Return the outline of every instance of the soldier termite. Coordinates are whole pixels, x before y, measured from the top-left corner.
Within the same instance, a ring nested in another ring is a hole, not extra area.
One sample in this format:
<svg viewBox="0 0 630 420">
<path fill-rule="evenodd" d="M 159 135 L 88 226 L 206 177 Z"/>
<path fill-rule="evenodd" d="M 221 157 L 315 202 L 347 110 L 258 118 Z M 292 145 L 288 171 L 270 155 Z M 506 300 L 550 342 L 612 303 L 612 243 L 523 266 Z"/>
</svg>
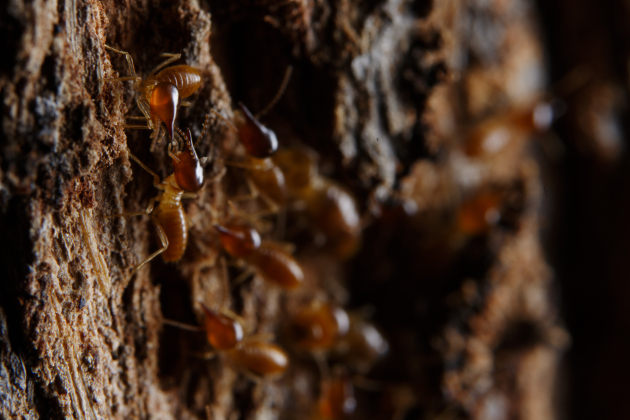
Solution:
<svg viewBox="0 0 630 420">
<path fill-rule="evenodd" d="M 284 247 L 272 241 L 262 241 L 257 231 L 251 227 L 240 224 L 232 223 L 223 225 L 215 225 L 215 229 L 219 232 L 219 238 L 222 246 L 232 257 L 241 259 L 251 266 L 262 278 L 268 282 L 279 286 L 285 289 L 293 289 L 301 285 L 304 280 L 304 274 L 299 264 Z"/>
<path fill-rule="evenodd" d="M 242 103 L 238 102 L 238 109 L 234 110 L 234 118 L 232 122 L 216 110 L 210 111 L 228 123 L 238 135 L 239 141 L 245 150 L 245 156 L 238 161 L 229 161 L 228 165 L 238 167 L 247 171 L 249 177 L 252 194 L 245 198 L 252 198 L 260 195 L 266 202 L 273 212 L 277 210 L 279 205 L 283 203 L 285 196 L 285 180 L 282 173 L 269 158 L 278 150 L 279 143 L 275 132 L 261 123 L 259 118 L 270 110 L 278 102 L 285 90 L 291 77 L 292 67 L 288 67 L 281 84 L 275 96 L 266 107 L 255 115 Z"/>
<path fill-rule="evenodd" d="M 350 321 L 348 331 L 336 341 L 331 351 L 334 357 L 338 358 L 355 371 L 363 374 L 368 372 L 376 362 L 389 351 L 389 345 L 387 341 L 378 329 L 371 323 L 366 320 L 358 313 L 353 313 L 349 315 Z"/>
<path fill-rule="evenodd" d="M 203 172 L 194 148 L 190 129 L 185 133 L 178 129 L 175 136 L 183 146 L 183 150 L 176 152 L 169 150 L 169 154 L 173 160 L 174 172 L 162 181 L 156 173 L 149 168 L 133 154 L 129 153 L 130 158 L 153 177 L 155 187 L 161 191 L 156 197 L 151 200 L 149 205 L 145 211 L 137 214 L 147 214 L 152 216 L 161 244 L 161 248 L 153 253 L 135 268 L 134 272 L 159 255 L 162 255 L 164 262 L 175 262 L 181 258 L 186 248 L 188 235 L 188 228 L 186 218 L 182 204 L 182 198 L 193 198 L 203 185 L 204 179 Z"/>
<path fill-rule="evenodd" d="M 529 105 L 514 108 L 507 111 L 490 117 L 476 124 L 468 130 L 464 140 L 464 152 L 470 157 L 489 158 L 513 149 L 520 149 L 528 138 L 534 134 L 543 132 L 549 129 L 554 117 L 554 110 L 549 103 L 540 101 Z"/>
<path fill-rule="evenodd" d="M 319 174 L 314 153 L 307 149 L 301 148 L 280 149 L 273 159 L 280 168 L 287 179 L 286 189 L 289 200 L 297 204 L 297 207 L 303 208 L 312 223 L 314 230 L 324 238 L 325 247 L 333 254 L 343 259 L 351 257 L 357 250 L 359 246 L 362 226 L 356 202 L 351 194 L 346 188 L 326 177 Z"/>
<path fill-rule="evenodd" d="M 106 49 L 125 56 L 128 66 L 130 75 L 116 79 L 122 81 L 130 80 L 134 82 L 134 87 L 137 92 L 136 102 L 148 126 L 136 125 L 129 125 L 128 128 L 148 128 L 152 130 L 154 140 L 159 136 L 160 122 L 164 123 L 171 139 L 173 137 L 175 120 L 180 101 L 190 96 L 198 90 L 202 81 L 200 69 L 187 65 L 180 65 L 168 66 L 179 59 L 181 54 L 161 54 L 168 58 L 152 70 L 145 79 L 136 74 L 132 57 L 129 53 L 106 45 Z"/>
<path fill-rule="evenodd" d="M 204 321 L 203 328 L 200 328 L 165 320 L 166 324 L 194 331 L 205 331 L 208 342 L 216 351 L 225 356 L 234 367 L 255 378 L 272 378 L 283 373 L 288 366 L 289 362 L 286 352 L 279 346 L 270 342 L 259 335 L 244 337 L 243 327 L 241 322 L 236 315 L 226 312 L 218 312 L 210 309 L 202 304 L 204 315 Z"/>
</svg>

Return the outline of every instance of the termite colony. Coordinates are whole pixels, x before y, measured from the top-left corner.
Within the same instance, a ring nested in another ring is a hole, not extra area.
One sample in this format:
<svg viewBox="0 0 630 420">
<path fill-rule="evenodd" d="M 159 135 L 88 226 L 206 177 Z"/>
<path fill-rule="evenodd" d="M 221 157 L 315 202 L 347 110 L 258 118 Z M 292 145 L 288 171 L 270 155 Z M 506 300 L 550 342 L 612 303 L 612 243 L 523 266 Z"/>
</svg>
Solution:
<svg viewBox="0 0 630 420">
<path fill-rule="evenodd" d="M 300 258 L 304 248 L 340 261 L 350 260 L 360 247 L 362 222 L 357 204 L 351 192 L 322 173 L 318 165 L 316 153 L 302 145 L 284 146 L 273 131 L 260 121 L 266 110 L 255 114 L 240 102 L 230 118 L 214 108 L 207 110 L 200 135 L 193 137 L 191 130 L 178 126 L 178 116 L 184 99 L 195 95 L 205 83 L 203 70 L 184 64 L 173 64 L 180 59 L 180 54 L 163 54 L 167 59 L 143 78 L 137 75 L 132 55 L 113 46 L 106 46 L 113 56 L 124 56 L 129 74 L 113 79 L 113 83 L 132 81 L 136 104 L 141 116 L 126 116 L 130 122 L 125 128 L 151 130 L 152 146 L 164 146 L 171 170 L 164 179 L 139 157 L 128 150 L 134 173 L 139 169 L 151 176 L 157 194 L 142 212 L 118 214 L 112 217 L 151 216 L 158 241 L 157 248 L 128 271 L 133 277 L 157 258 L 176 264 L 185 259 L 191 226 L 186 214 L 185 200 L 199 201 L 208 178 L 228 184 L 224 209 L 213 208 L 210 203 L 197 203 L 198 209 L 206 209 L 213 228 L 211 237 L 199 239 L 205 243 L 211 243 L 215 251 L 209 263 L 202 258 L 193 275 L 199 277 L 202 270 L 230 266 L 232 294 L 246 283 L 262 281 L 265 289 L 280 296 L 282 309 L 287 314 L 275 331 L 256 331 L 249 319 L 236 313 L 229 302 L 206 301 L 191 295 L 190 301 L 199 325 L 175 319 L 164 319 L 164 329 L 178 328 L 191 331 L 180 333 L 197 336 L 204 332 L 207 339 L 200 352 L 189 356 L 232 369 L 255 382 L 282 381 L 282 377 L 292 376 L 292 361 L 312 372 L 315 386 L 309 391 L 312 404 L 306 409 L 313 418 L 338 419 L 354 416 L 357 406 L 353 390 L 357 382 L 364 382 L 373 365 L 388 352 L 388 343 L 380 330 L 370 322 L 362 309 L 350 311 L 343 308 L 344 297 L 334 298 L 325 289 L 315 296 L 300 291 L 305 283 L 325 284 L 327 280 L 317 273 L 306 272 Z M 219 150 L 216 155 L 199 158 L 195 145 L 204 142 L 221 143 L 220 139 L 207 139 L 211 121 L 237 140 L 234 150 Z M 298 227 L 309 242 L 301 247 L 283 238 L 287 214 L 299 221 Z M 203 163 L 209 160 L 224 168 L 211 177 L 207 176 Z M 277 94 L 266 109 L 270 108 L 277 102 L 290 79 L 288 70 Z M 287 387 L 287 395 L 294 391 Z"/>
</svg>

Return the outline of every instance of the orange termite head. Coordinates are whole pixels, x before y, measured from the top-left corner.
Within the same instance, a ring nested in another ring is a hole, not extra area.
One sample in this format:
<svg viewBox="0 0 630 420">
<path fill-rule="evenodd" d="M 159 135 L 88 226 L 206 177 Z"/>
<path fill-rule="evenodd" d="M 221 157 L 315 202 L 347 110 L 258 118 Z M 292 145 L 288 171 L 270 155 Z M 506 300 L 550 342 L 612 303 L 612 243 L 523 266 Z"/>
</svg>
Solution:
<svg viewBox="0 0 630 420">
<path fill-rule="evenodd" d="M 162 122 L 166 125 L 170 138 L 173 138 L 174 124 L 177 112 L 177 107 L 179 103 L 179 90 L 173 85 L 169 83 L 157 83 L 152 89 L 149 101 L 151 115 L 155 117 L 156 122 Z"/>
<path fill-rule="evenodd" d="M 201 305 L 205 313 L 204 322 L 204 327 L 208 341 L 216 350 L 226 350 L 235 348 L 238 343 L 242 341 L 244 335 L 242 325 L 236 320 L 230 317 L 211 310 L 204 305 Z"/>
<path fill-rule="evenodd" d="M 181 131 L 177 128 L 177 132 L 184 142 L 185 146 L 183 151 L 178 152 L 172 160 L 174 170 L 175 180 L 182 190 L 189 192 L 196 192 L 200 190 L 204 182 L 204 177 L 203 170 L 193 145 L 191 131 L 188 129 L 185 137 Z"/>
<path fill-rule="evenodd" d="M 318 407 L 320 414 L 323 419 L 337 420 L 346 418 L 355 412 L 357 405 L 354 393 L 354 387 L 350 379 L 347 375 L 340 375 L 324 380 L 321 385 L 320 396 L 318 402 Z"/>
<path fill-rule="evenodd" d="M 232 256 L 236 258 L 246 257 L 247 256 L 260 247 L 262 241 L 259 233 L 253 228 L 248 226 L 233 224 L 226 225 L 215 225 L 214 227 L 219 233 L 221 244 L 226 251 Z"/>
<path fill-rule="evenodd" d="M 302 308 L 292 319 L 289 331 L 296 346 L 308 350 L 325 350 L 331 348 L 337 338 L 345 334 L 349 328 L 349 319 L 347 314 L 343 309 L 332 306 L 328 304 L 315 304 Z"/>
<path fill-rule="evenodd" d="M 285 351 L 277 345 L 256 339 L 249 339 L 243 341 L 235 348 L 227 353 L 229 360 L 238 368 L 257 377 L 268 378 L 280 375 L 285 371 L 289 363 L 288 357 Z"/>
<path fill-rule="evenodd" d="M 278 148 L 278 141 L 276 135 L 273 131 L 261 124 L 245 105 L 239 102 L 238 105 L 242 112 L 242 118 L 239 118 L 236 123 L 240 140 L 249 155 L 258 158 L 265 158 L 271 156 Z"/>
</svg>

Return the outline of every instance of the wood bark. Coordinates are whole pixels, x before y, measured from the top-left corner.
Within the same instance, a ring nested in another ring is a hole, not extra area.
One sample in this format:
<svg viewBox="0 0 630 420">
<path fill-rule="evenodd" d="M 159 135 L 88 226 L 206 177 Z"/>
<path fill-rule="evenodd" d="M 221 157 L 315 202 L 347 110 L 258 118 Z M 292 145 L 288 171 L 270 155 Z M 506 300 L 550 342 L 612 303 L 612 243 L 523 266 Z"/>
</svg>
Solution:
<svg viewBox="0 0 630 420">
<path fill-rule="evenodd" d="M 202 336 L 163 325 L 163 317 L 196 325 L 202 318 L 201 303 L 238 312 L 252 331 L 275 334 L 281 344 L 291 350 L 291 343 L 283 334 L 288 314 L 316 297 L 368 313 L 389 340 L 390 354 L 365 375 L 366 389 L 357 388 L 357 418 L 406 418 L 548 419 L 560 417 L 570 404 L 561 402 L 560 362 L 570 339 L 562 324 L 556 292 L 558 285 L 544 245 L 558 236 L 541 236 L 554 209 L 562 209 L 545 180 L 556 177 L 552 155 L 564 141 L 530 142 L 505 158 L 492 161 L 472 177 L 458 156 L 466 132 L 485 118 L 541 99 L 550 83 L 542 27 L 561 12 L 525 0 L 461 1 L 350 0 L 126 1 L 66 0 L 29 2 L 13 0 L 0 11 L 0 38 L 4 45 L 0 76 L 2 116 L 0 167 L 0 221 L 5 245 L 0 256 L 0 412 L 3 418 L 310 418 L 315 415 L 321 375 L 311 357 L 291 351 L 291 369 L 279 380 L 251 381 L 219 357 L 208 361 L 198 356 L 209 349 Z M 282 147 L 305 145 L 317 151 L 319 170 L 348 189 L 356 196 L 364 225 L 361 251 L 349 261 L 341 261 L 293 228 L 291 214 L 285 230 L 271 217 L 267 236 L 292 243 L 307 274 L 306 286 L 291 294 L 280 291 L 256 277 L 238 286 L 231 283 L 237 272 L 219 248 L 213 224 L 233 211 L 228 202 L 245 188 L 243 172 L 224 165 L 238 145 L 229 124 L 210 113 L 208 134 L 195 143 L 209 180 L 197 198 L 184 202 L 191 228 L 188 248 L 182 261 L 170 265 L 156 259 L 134 274 L 132 269 L 159 246 L 150 218 L 115 216 L 144 209 L 156 192 L 151 178 L 129 159 L 129 150 L 165 177 L 171 171 L 164 141 L 151 142 L 148 132 L 124 129 L 127 116 L 137 114 L 131 83 L 114 80 L 129 73 L 124 58 L 105 49 L 106 44 L 130 52 L 138 74 L 146 74 L 161 61 L 162 52 L 182 52 L 184 62 L 203 70 L 204 86 L 180 112 L 178 126 L 191 129 L 196 140 L 210 108 L 231 118 L 237 100 L 258 111 L 273 97 L 288 65 L 294 73 L 281 100 L 263 119 L 278 135 Z M 481 236 L 454 244 L 448 222 L 467 196 L 485 188 L 501 189 L 508 198 L 500 223 Z M 596 97 L 602 100 L 578 116 L 617 113 L 626 97 L 613 86 L 604 84 Z M 609 166 L 621 151 L 598 140 L 609 134 L 592 131 L 589 144 Z M 573 66 L 554 63 L 558 79 Z"/>
</svg>

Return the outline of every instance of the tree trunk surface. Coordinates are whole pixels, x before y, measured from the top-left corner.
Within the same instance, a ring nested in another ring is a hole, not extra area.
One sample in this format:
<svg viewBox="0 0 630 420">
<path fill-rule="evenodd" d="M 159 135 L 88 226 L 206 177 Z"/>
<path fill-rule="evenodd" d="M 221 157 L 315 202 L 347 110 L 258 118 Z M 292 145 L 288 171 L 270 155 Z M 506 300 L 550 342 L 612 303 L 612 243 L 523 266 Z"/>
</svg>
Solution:
<svg viewBox="0 0 630 420">
<path fill-rule="evenodd" d="M 525 0 L 417 1 L 393 0 L 112 1 L 80 0 L 26 2 L 13 0 L 0 11 L 2 136 L 0 162 L 0 219 L 5 245 L 0 256 L 0 413 L 3 418 L 205 418 L 222 419 L 317 418 L 323 372 L 312 356 L 295 351 L 285 332 L 289 316 L 313 300 L 333 302 L 370 319 L 389 341 L 389 353 L 371 369 L 353 371 L 357 404 L 353 419 L 550 419 L 598 413 L 607 403 L 603 396 L 593 400 L 585 413 L 570 414 L 589 393 L 596 368 L 576 367 L 581 356 L 600 360 L 602 384 L 614 385 L 626 369 L 614 372 L 620 354 L 577 346 L 590 338 L 613 339 L 593 327 L 581 331 L 578 305 L 590 302 L 583 289 L 597 272 L 596 263 L 586 263 L 591 247 L 574 244 L 573 239 L 607 241 L 627 204 L 616 210 L 619 216 L 581 234 L 570 233 L 606 210 L 590 202 L 604 193 L 587 177 L 595 172 L 604 185 L 624 170 L 622 117 L 627 97 L 626 44 L 597 49 L 611 39 L 602 17 L 614 15 L 612 6 L 594 17 L 588 48 L 577 48 L 579 23 L 590 18 L 589 6 L 563 1 L 552 7 Z M 248 192 L 246 170 L 228 163 L 240 151 L 233 128 L 215 113 L 231 118 L 238 101 L 258 112 L 274 97 L 289 65 L 293 74 L 278 104 L 260 119 L 277 133 L 281 148 L 304 145 L 315 151 L 320 173 L 352 192 L 361 214 L 362 236 L 360 252 L 345 262 L 308 234 L 298 210 L 286 209 L 268 217 L 260 200 L 235 200 Z M 202 69 L 203 86 L 180 111 L 177 125 L 191 130 L 208 180 L 198 196 L 183 202 L 190 227 L 187 250 L 179 263 L 165 263 L 158 257 L 134 272 L 134 268 L 160 247 L 151 217 L 124 215 L 145 210 L 157 191 L 150 176 L 129 158 L 130 151 L 164 178 L 172 172 L 164 139 L 152 141 L 148 131 L 127 129 L 128 117 L 139 114 L 132 82 L 115 79 L 129 74 L 125 57 L 105 49 L 105 44 L 131 53 L 138 75 L 146 75 L 170 53 L 182 53 L 182 62 Z M 211 308 L 232 310 L 242 317 L 248 332 L 272 335 L 291 357 L 289 370 L 278 379 L 251 380 L 219 355 L 207 361 L 204 335 L 163 324 L 165 318 L 197 326 L 203 318 L 202 303 Z M 539 134 L 493 159 L 465 157 L 465 136 L 486 120 L 542 101 L 581 64 L 591 63 L 585 81 L 564 90 L 567 117 L 556 135 Z M 242 214 L 262 227 L 265 237 L 289 243 L 305 272 L 305 285 L 287 293 L 256 277 L 234 282 L 243 269 L 222 251 L 213 224 Z M 498 191 L 502 201 L 499 219 L 481 234 L 465 236 L 452 227 L 467 199 L 483 191 Z M 597 294 L 602 308 L 609 296 L 623 296 L 623 243 L 615 240 L 611 287 Z M 574 204 L 588 209 L 566 218 Z M 565 328 L 559 300 L 563 299 L 569 331 Z M 576 348 L 563 358 L 574 334 Z M 613 27 L 627 33 L 620 16 Z M 208 131 L 200 137 L 207 114 Z"/>
</svg>

